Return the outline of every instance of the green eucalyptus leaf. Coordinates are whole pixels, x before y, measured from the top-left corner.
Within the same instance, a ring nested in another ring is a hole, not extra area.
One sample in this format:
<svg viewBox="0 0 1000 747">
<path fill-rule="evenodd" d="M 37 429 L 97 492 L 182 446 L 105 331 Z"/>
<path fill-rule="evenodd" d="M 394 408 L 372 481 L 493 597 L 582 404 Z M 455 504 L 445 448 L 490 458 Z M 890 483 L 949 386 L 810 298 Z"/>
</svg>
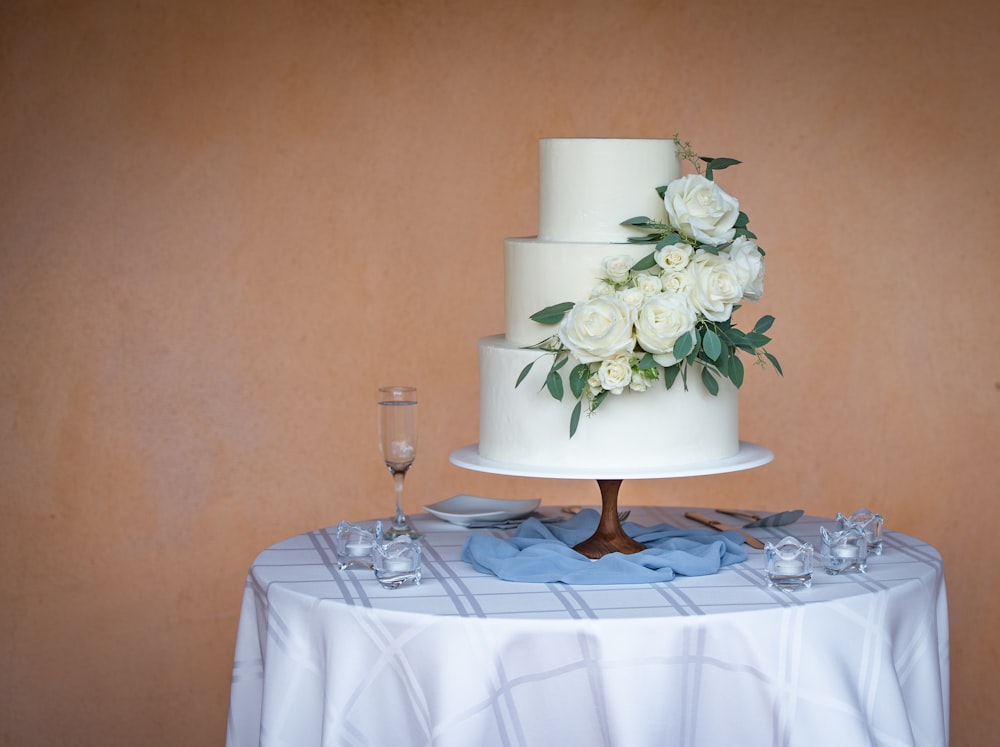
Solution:
<svg viewBox="0 0 1000 747">
<path fill-rule="evenodd" d="M 693 331 L 680 337 L 675 341 L 673 349 L 673 354 L 676 359 L 680 360 L 687 357 L 691 352 L 694 347 L 695 336 Z"/>
<path fill-rule="evenodd" d="M 729 374 L 729 367 L 732 357 L 730 347 L 727 342 L 723 342 L 720 347 L 720 353 L 718 357 L 715 361 L 716 368 L 723 377 L 727 377 Z"/>
<path fill-rule="evenodd" d="M 702 381 L 710 395 L 717 396 L 719 391 L 719 386 L 718 382 L 707 367 L 702 367 L 701 376 Z"/>
<path fill-rule="evenodd" d="M 568 355 L 564 354 L 559 354 L 555 359 L 551 367 L 550 371 L 553 372 L 560 370 L 568 361 Z"/>
<path fill-rule="evenodd" d="M 727 168 L 731 166 L 740 164 L 742 162 L 738 160 L 730 158 L 702 158 L 707 162 L 706 175 L 706 179 L 713 180 L 713 172 Z"/>
<path fill-rule="evenodd" d="M 638 366 L 639 370 L 643 371 L 655 368 L 658 364 L 652 354 L 646 353 L 639 361 Z"/>
<path fill-rule="evenodd" d="M 590 375 L 590 370 L 587 364 L 580 363 L 573 368 L 569 375 L 569 382 L 571 392 L 575 398 L 579 399 L 583 393 Z"/>
<path fill-rule="evenodd" d="M 549 325 L 559 323 L 568 311 L 575 306 L 575 302 L 565 302 L 547 307 L 531 315 L 530 319 L 538 323 Z"/>
<path fill-rule="evenodd" d="M 748 215 L 744 211 L 739 211 L 737 219 L 734 225 L 737 228 L 744 228 L 748 225 L 749 221 Z"/>
<path fill-rule="evenodd" d="M 659 239 L 657 243 L 657 249 L 662 249 L 667 246 L 671 246 L 681 242 L 681 238 L 679 234 L 675 233 L 671 233 Z"/>
<path fill-rule="evenodd" d="M 654 254 L 650 253 L 636 262 L 631 269 L 635 271 L 643 271 L 655 266 Z"/>
<path fill-rule="evenodd" d="M 717 333 L 710 328 L 706 328 L 702 335 L 702 348 L 710 360 L 715 361 L 718 359 L 721 353 L 722 345 L 721 341 Z"/>
<path fill-rule="evenodd" d="M 574 436 L 579 424 L 582 408 L 582 401 L 578 401 L 571 414 L 569 433 L 570 439 Z"/>
<path fill-rule="evenodd" d="M 621 222 L 621 225 L 642 226 L 650 225 L 654 223 L 648 216 L 637 216 L 636 217 L 630 218 Z"/>
<path fill-rule="evenodd" d="M 700 341 L 696 332 L 694 331 L 689 333 L 693 340 L 692 350 L 687 355 L 685 359 L 690 364 L 694 363 L 702 352 Z"/>
<path fill-rule="evenodd" d="M 771 363 L 775 368 L 779 374 L 779 375 L 783 376 L 783 372 L 780 365 L 775 357 L 771 354 L 765 351 L 765 356 Z"/>
<path fill-rule="evenodd" d="M 744 378 L 744 366 L 739 357 L 734 355 L 730 360 L 730 363 L 728 373 L 728 377 L 737 388 L 741 388 Z"/>
<path fill-rule="evenodd" d="M 525 366 L 520 373 L 515 384 L 515 388 L 517 388 L 527 376 L 531 370 L 535 362 L 536 361 L 532 361 Z"/>
<path fill-rule="evenodd" d="M 726 338 L 735 346 L 741 346 L 746 344 L 745 333 L 741 330 L 735 327 L 731 327 L 726 330 Z"/>
<path fill-rule="evenodd" d="M 667 185 L 663 185 L 656 188 L 656 191 L 660 198 L 663 199 L 665 195 L 665 193 L 667 189 Z"/>
<path fill-rule="evenodd" d="M 558 401 L 562 400 L 564 393 L 564 386 L 562 378 L 556 370 L 551 370 L 546 377 L 546 386 L 551 396 Z"/>
<path fill-rule="evenodd" d="M 773 316 L 769 315 L 765 315 L 758 320 L 754 326 L 753 331 L 762 334 L 767 332 L 773 324 L 775 320 Z"/>
<path fill-rule="evenodd" d="M 680 364 L 676 364 L 664 368 L 664 380 L 666 388 L 670 389 L 674 383 L 680 371 Z"/>
<path fill-rule="evenodd" d="M 599 407 L 610 393 L 608 390 L 602 390 L 592 399 L 591 404 L 590 411 L 593 412 Z"/>
</svg>

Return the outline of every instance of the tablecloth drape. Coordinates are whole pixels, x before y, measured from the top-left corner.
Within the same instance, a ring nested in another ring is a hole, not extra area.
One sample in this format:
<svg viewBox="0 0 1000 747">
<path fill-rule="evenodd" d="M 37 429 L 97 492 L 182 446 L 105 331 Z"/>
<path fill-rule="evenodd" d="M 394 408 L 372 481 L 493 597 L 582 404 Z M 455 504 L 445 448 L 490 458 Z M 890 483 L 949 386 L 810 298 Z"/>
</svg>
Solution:
<svg viewBox="0 0 1000 747">
<path fill-rule="evenodd" d="M 661 583 L 618 586 L 512 583 L 479 573 L 458 557 L 468 531 L 423 516 L 416 522 L 425 535 L 425 578 L 420 586 L 385 591 L 364 571 L 337 571 L 332 548 L 333 530 L 320 530 L 285 540 L 262 552 L 250 569 L 237 633 L 227 743 L 233 747 L 387 745 L 663 745 L 944 745 L 948 736 L 948 627 L 946 593 L 940 556 L 930 544 L 887 530 L 884 555 L 871 559 L 868 574 L 816 575 L 812 588 L 792 593 L 768 588 L 762 574 L 763 552 L 748 549 L 748 560 L 711 575 Z M 760 538 L 776 540 L 788 533 L 817 543 L 820 520 L 808 517 L 790 527 L 754 531 Z M 684 525 L 683 509 L 633 508 L 635 521 Z"/>
</svg>

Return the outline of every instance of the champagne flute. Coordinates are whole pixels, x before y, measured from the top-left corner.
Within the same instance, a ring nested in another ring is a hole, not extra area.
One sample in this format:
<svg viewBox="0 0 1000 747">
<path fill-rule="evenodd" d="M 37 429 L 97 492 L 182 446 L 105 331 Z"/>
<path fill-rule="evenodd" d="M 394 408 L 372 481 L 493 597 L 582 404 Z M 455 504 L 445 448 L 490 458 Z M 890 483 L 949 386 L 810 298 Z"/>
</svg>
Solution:
<svg viewBox="0 0 1000 747">
<path fill-rule="evenodd" d="M 405 535 L 416 537 L 417 533 L 408 523 L 402 507 L 402 498 L 404 478 L 415 458 L 417 439 L 417 403 L 416 388 L 407 386 L 379 387 L 378 394 L 378 416 L 381 454 L 393 478 L 395 487 L 395 516 L 384 536 L 390 538 Z"/>
</svg>

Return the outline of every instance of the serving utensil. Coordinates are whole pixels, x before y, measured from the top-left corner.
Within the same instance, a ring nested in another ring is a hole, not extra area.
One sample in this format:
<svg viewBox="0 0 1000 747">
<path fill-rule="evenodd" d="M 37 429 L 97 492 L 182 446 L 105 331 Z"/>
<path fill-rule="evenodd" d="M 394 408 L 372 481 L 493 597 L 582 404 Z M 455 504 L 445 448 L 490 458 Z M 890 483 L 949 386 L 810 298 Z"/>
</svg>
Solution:
<svg viewBox="0 0 1000 747">
<path fill-rule="evenodd" d="M 748 512 L 732 510 L 714 509 L 719 513 L 727 515 L 750 520 L 750 522 L 743 525 L 743 528 L 748 528 L 771 527 L 782 526 L 793 523 L 803 516 L 804 510 L 789 510 L 765 516 L 758 515 Z"/>
<path fill-rule="evenodd" d="M 764 549 L 764 543 L 752 535 L 742 529 L 736 528 L 713 519 L 697 512 L 690 511 L 685 513 L 685 517 L 692 520 L 710 527 L 719 531 L 734 531 L 740 534 L 744 537 L 746 544 L 757 549 Z"/>
</svg>

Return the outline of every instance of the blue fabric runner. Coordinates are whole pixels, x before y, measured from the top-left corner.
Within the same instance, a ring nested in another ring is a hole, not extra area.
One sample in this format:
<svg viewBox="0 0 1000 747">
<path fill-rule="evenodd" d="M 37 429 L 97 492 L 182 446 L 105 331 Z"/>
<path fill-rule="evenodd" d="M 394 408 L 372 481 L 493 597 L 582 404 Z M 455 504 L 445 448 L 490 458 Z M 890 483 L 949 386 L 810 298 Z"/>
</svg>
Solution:
<svg viewBox="0 0 1000 747">
<path fill-rule="evenodd" d="M 566 521 L 548 525 L 532 517 L 522 523 L 513 537 L 505 539 L 486 534 L 473 534 L 466 539 L 460 556 L 482 573 L 489 573 L 508 581 L 579 584 L 625 584 L 669 581 L 677 575 L 694 576 L 715 574 L 722 566 L 743 562 L 748 557 L 742 546 L 743 538 L 739 533 L 696 529 L 679 529 L 668 524 L 645 527 L 633 522 L 622 523 L 623 531 L 648 548 L 635 554 L 612 553 L 595 560 L 589 559 L 571 548 L 591 536 L 599 524 L 600 514 L 592 509 L 585 509 Z"/>
</svg>

